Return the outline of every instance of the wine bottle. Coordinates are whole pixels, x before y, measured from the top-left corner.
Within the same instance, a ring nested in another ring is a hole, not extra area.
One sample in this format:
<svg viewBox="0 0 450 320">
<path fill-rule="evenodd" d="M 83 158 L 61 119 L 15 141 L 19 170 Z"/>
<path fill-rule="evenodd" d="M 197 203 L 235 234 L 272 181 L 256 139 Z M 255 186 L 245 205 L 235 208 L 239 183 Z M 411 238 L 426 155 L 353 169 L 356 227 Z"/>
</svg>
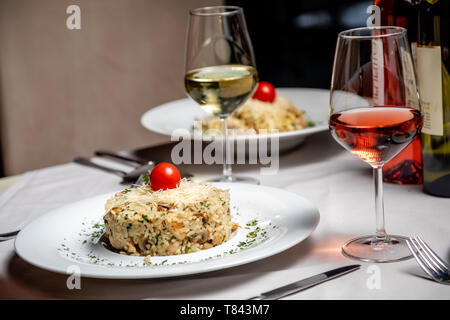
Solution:
<svg viewBox="0 0 450 320">
<path fill-rule="evenodd" d="M 424 191 L 433 195 L 445 197 L 450 197 L 450 78 L 449 74 L 450 66 L 449 50 L 450 24 L 450 0 L 422 0 L 419 9 L 419 27 L 417 53 L 417 77 L 424 121 L 422 132 L 422 144 Z"/>
<path fill-rule="evenodd" d="M 383 166 L 383 181 L 400 184 L 422 184 L 422 156 L 420 136 L 419 134 L 416 139 L 394 158 Z M 408 40 L 411 45 L 412 54 L 414 59 L 417 39 L 418 23 L 418 10 L 419 0 L 375 0 L 374 4 L 380 8 L 380 24 L 384 26 L 398 26 L 406 28 Z M 386 87 L 384 100 L 381 104 L 389 104 L 389 99 L 395 96 L 395 88 L 390 87 L 387 82 L 383 85 Z M 390 80 L 385 76 L 385 82 Z"/>
</svg>

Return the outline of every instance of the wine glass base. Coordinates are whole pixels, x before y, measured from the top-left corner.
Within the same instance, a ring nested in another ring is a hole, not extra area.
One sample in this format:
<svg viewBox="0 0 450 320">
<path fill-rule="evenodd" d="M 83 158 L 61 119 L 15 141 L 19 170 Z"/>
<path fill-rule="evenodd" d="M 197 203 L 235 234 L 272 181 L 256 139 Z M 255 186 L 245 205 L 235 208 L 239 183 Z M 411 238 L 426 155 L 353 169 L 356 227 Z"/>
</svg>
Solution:
<svg viewBox="0 0 450 320">
<path fill-rule="evenodd" d="M 224 182 L 235 183 L 237 182 L 242 183 L 246 183 L 259 185 L 260 183 L 261 182 L 257 179 L 251 177 L 247 177 L 237 176 L 231 175 L 233 176 L 223 176 L 207 180 L 207 182 Z"/>
<path fill-rule="evenodd" d="M 367 262 L 384 263 L 402 261 L 412 258 L 412 255 L 406 243 L 407 238 L 402 236 L 393 235 L 389 235 L 386 240 L 376 240 L 375 236 L 365 236 L 353 239 L 346 243 L 342 248 L 343 255 L 356 260 Z"/>
</svg>

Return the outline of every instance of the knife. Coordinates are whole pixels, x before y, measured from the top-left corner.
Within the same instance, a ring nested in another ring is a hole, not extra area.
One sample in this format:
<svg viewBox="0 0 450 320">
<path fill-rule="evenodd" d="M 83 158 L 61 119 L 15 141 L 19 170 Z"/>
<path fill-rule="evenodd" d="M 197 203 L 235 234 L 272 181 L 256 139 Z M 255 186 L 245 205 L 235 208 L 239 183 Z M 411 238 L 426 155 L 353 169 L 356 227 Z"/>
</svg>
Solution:
<svg viewBox="0 0 450 320">
<path fill-rule="evenodd" d="M 94 155 L 102 157 L 105 156 L 125 161 L 129 163 L 130 162 L 132 162 L 138 165 L 144 165 L 148 163 L 148 161 L 146 161 L 127 156 L 109 151 L 103 150 L 97 150 Z"/>
<path fill-rule="evenodd" d="M 354 271 L 360 268 L 362 265 L 350 265 L 335 269 L 304 279 L 298 281 L 276 289 L 266 292 L 262 293 L 261 295 L 250 298 L 247 300 L 272 300 L 277 299 L 306 289 L 329 280 L 336 278 Z"/>
<path fill-rule="evenodd" d="M 127 184 L 134 183 L 141 175 L 146 173 L 152 170 L 154 166 L 153 162 L 149 161 L 148 164 L 139 166 L 127 173 L 123 171 L 115 169 L 110 168 L 102 165 L 97 164 L 93 162 L 89 159 L 81 157 L 76 157 L 73 162 L 83 165 L 95 168 L 111 173 L 115 174 L 123 178 L 121 184 Z"/>
<path fill-rule="evenodd" d="M 116 153 L 109 151 L 102 150 L 98 150 L 94 152 L 96 156 L 104 157 L 108 157 L 112 159 L 113 160 L 120 160 L 120 162 L 126 161 L 127 163 L 132 162 L 138 165 L 138 167 L 152 163 L 155 167 L 159 162 L 160 161 L 148 161 L 136 158 L 136 157 L 129 156 Z M 180 173 L 182 178 L 192 178 L 193 174 L 181 170 Z M 146 149 L 150 151 L 151 148 Z"/>
</svg>

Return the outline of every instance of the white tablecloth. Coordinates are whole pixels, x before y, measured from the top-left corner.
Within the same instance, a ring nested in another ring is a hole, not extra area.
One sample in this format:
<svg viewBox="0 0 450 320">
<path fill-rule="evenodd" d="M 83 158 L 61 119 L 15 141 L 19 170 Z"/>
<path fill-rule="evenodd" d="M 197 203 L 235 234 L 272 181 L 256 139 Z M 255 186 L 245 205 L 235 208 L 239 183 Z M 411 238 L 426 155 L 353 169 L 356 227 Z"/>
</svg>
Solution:
<svg viewBox="0 0 450 320">
<path fill-rule="evenodd" d="M 373 183 L 370 168 L 341 148 L 331 139 L 327 132 L 311 136 L 299 149 L 281 156 L 279 173 L 275 176 L 260 176 L 262 184 L 286 189 L 311 200 L 318 206 L 321 216 L 320 223 L 310 238 L 296 246 L 275 256 L 246 265 L 206 274 L 168 279 L 150 280 L 121 280 L 81 279 L 81 290 L 69 290 L 66 286 L 67 277 L 33 267 L 15 255 L 13 241 L 0 242 L 0 297 L 7 296 L 68 298 L 167 299 L 243 299 L 308 276 L 340 266 L 356 262 L 342 256 L 340 249 L 344 242 L 356 236 L 373 233 L 375 227 Z M 0 197 L 0 233 L 22 226 L 38 215 L 42 214 L 55 207 L 83 198 L 124 188 L 119 184 L 120 178 L 100 171 L 73 164 L 67 164 L 25 174 L 16 184 Z M 450 286 L 441 285 L 427 279 L 413 259 L 401 262 L 386 264 L 363 263 L 360 270 L 347 275 L 285 298 L 290 299 L 450 299 Z M 420 186 L 405 186 L 385 184 L 385 202 L 387 231 L 396 234 L 422 236 L 445 260 L 450 260 L 450 199 L 432 197 L 423 193 Z M 190 166 L 188 170 L 203 178 L 215 173 L 216 168 Z M 259 171 L 240 168 L 238 173 L 256 176 Z"/>
</svg>

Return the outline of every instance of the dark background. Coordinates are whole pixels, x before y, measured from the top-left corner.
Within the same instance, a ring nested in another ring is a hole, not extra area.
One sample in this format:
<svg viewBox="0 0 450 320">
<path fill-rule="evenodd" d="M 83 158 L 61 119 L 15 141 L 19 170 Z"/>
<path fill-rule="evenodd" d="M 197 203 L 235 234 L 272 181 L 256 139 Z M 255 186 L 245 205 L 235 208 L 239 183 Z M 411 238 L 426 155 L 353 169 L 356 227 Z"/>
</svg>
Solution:
<svg viewBox="0 0 450 320">
<path fill-rule="evenodd" d="M 365 26 L 366 20 L 369 16 L 366 12 L 367 7 L 374 1 L 337 0 L 289 1 L 285 0 L 271 1 L 228 0 L 225 4 L 239 6 L 243 8 L 256 59 L 257 67 L 261 81 L 269 81 L 277 87 L 305 87 L 330 88 L 331 74 L 337 35 L 342 30 Z"/>
</svg>

